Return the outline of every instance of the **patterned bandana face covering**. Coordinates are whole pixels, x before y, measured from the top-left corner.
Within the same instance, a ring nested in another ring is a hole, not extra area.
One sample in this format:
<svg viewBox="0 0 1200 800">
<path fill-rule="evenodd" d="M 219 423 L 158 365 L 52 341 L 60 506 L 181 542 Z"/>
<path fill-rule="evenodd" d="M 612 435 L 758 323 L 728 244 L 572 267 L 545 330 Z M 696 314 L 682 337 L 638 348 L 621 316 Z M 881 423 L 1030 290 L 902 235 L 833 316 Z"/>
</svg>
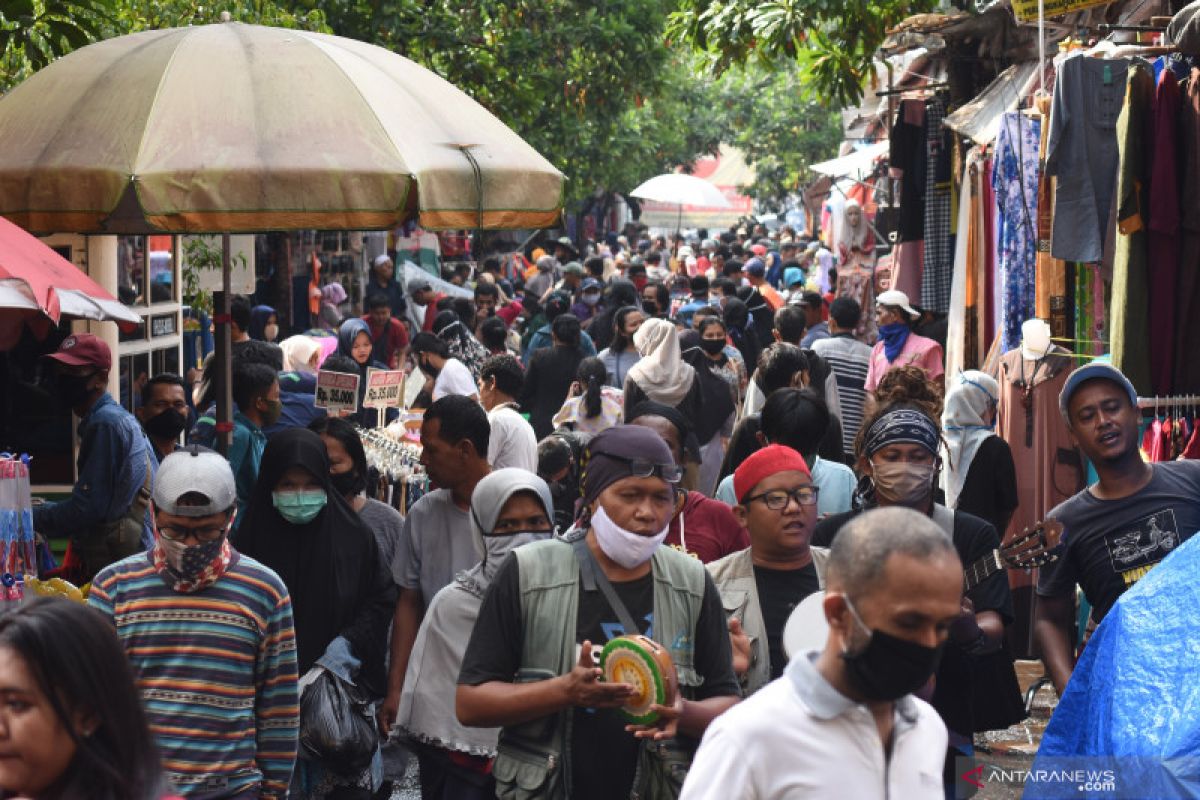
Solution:
<svg viewBox="0 0 1200 800">
<path fill-rule="evenodd" d="M 165 538 L 159 535 L 152 553 L 155 569 L 167 579 L 176 591 L 190 593 L 205 588 L 215 582 L 227 569 L 232 557 L 232 550 L 226 534 L 214 541 L 189 546 Z"/>
<path fill-rule="evenodd" d="M 894 444 L 915 444 L 923 447 L 936 456 L 940 437 L 938 428 L 924 413 L 910 409 L 898 409 L 885 414 L 874 422 L 868 431 L 864 444 L 864 451 L 869 458 L 884 447 Z"/>
</svg>

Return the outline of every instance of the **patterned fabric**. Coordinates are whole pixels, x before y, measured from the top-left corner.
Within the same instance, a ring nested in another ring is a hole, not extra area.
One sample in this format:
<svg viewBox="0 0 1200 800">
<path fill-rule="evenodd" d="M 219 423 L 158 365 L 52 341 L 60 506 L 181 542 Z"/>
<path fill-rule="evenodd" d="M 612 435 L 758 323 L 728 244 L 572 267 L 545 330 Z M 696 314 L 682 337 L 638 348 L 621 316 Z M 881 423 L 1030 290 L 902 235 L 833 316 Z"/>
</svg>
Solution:
<svg viewBox="0 0 1200 800">
<path fill-rule="evenodd" d="M 921 283 L 921 304 L 925 309 L 940 312 L 948 312 L 951 287 L 953 254 L 950 238 L 951 203 L 948 142 L 947 133 L 942 124 L 946 113 L 945 102 L 935 97 L 926 104 L 926 144 L 927 148 L 924 232 L 924 266 Z"/>
<path fill-rule="evenodd" d="M 93 582 L 88 602 L 112 621 L 130 659 L 169 780 L 181 794 L 234 796 L 246 792 L 266 798 L 285 798 L 296 755 L 299 720 L 296 655 L 291 600 L 285 587 L 274 571 L 235 551 L 228 569 L 214 584 L 193 593 L 177 593 L 163 580 L 148 554 L 135 555 L 103 569 Z"/>
<path fill-rule="evenodd" d="M 187 573 L 196 575 L 192 580 L 182 579 L 168 563 L 164 552 L 161 546 L 154 547 L 151 552 L 155 569 L 162 575 L 163 580 L 171 582 L 173 588 L 178 592 L 189 593 L 205 588 L 215 582 L 227 569 L 232 558 L 232 548 L 227 537 L 224 537 L 215 559 L 209 559 L 207 564 L 200 564 L 206 559 L 199 548 L 190 548 L 185 552 L 183 565 Z"/>
<path fill-rule="evenodd" d="M 899 409 L 885 414 L 875 421 L 864 438 L 863 453 L 869 457 L 884 447 L 895 444 L 913 444 L 924 447 L 934 454 L 938 452 L 940 440 L 940 433 L 936 425 L 923 413 L 909 409 Z"/>
<path fill-rule="evenodd" d="M 997 141 L 993 185 L 996 196 L 999 223 L 997 231 L 998 273 L 997 290 L 998 329 L 1003 353 L 1017 347 L 1021 339 L 1021 324 L 1035 314 L 1036 295 L 1038 155 L 1040 137 L 1040 120 L 1027 118 L 1020 112 L 1010 112 L 1003 115 Z"/>
</svg>

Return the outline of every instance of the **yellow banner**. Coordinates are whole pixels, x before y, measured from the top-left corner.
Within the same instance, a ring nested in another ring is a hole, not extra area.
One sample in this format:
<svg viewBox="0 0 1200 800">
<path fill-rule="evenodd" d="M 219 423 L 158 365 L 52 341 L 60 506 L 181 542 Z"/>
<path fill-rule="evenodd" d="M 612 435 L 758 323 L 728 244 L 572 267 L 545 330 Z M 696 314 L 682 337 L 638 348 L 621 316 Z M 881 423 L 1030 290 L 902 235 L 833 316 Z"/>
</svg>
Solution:
<svg viewBox="0 0 1200 800">
<path fill-rule="evenodd" d="M 1049 18 L 1088 8 L 1109 4 L 1113 0 L 1044 0 L 1043 4 L 1045 17 Z M 1012 0 L 1012 5 L 1015 17 L 1020 22 L 1036 22 L 1038 18 L 1038 0 Z"/>
</svg>

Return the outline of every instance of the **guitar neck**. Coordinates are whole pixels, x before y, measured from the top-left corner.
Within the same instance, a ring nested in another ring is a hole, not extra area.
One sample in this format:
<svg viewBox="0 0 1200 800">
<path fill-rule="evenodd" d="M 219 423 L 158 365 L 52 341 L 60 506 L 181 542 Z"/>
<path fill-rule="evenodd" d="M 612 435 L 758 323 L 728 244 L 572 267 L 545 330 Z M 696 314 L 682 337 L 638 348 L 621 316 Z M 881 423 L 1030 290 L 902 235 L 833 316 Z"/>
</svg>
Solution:
<svg viewBox="0 0 1200 800">
<path fill-rule="evenodd" d="M 969 592 L 989 577 L 1005 568 L 1000 549 L 994 549 L 987 555 L 973 563 L 964 569 L 964 593 Z"/>
</svg>

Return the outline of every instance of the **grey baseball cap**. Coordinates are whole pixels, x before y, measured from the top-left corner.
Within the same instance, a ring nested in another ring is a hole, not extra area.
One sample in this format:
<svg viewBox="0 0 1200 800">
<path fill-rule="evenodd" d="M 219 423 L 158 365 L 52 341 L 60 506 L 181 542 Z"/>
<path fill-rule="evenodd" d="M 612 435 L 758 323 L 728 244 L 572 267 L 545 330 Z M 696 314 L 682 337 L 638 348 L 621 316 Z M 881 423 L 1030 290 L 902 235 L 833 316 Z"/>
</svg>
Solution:
<svg viewBox="0 0 1200 800">
<path fill-rule="evenodd" d="M 1060 393 L 1059 400 L 1060 413 L 1069 422 L 1068 410 L 1070 399 L 1078 388 L 1084 383 L 1091 380 L 1100 379 L 1108 380 L 1118 385 L 1128 395 L 1131 405 L 1137 406 L 1138 397 L 1135 387 L 1121 371 L 1110 363 L 1100 362 L 1092 362 L 1078 368 L 1070 374 Z"/>
<path fill-rule="evenodd" d="M 195 445 L 170 453 L 163 460 L 154 479 L 153 499 L 156 509 L 177 516 L 200 517 L 227 512 L 236 502 L 236 488 L 232 471 L 228 461 L 216 452 Z M 200 502 L 183 504 L 178 503 L 185 496 Z"/>
</svg>

